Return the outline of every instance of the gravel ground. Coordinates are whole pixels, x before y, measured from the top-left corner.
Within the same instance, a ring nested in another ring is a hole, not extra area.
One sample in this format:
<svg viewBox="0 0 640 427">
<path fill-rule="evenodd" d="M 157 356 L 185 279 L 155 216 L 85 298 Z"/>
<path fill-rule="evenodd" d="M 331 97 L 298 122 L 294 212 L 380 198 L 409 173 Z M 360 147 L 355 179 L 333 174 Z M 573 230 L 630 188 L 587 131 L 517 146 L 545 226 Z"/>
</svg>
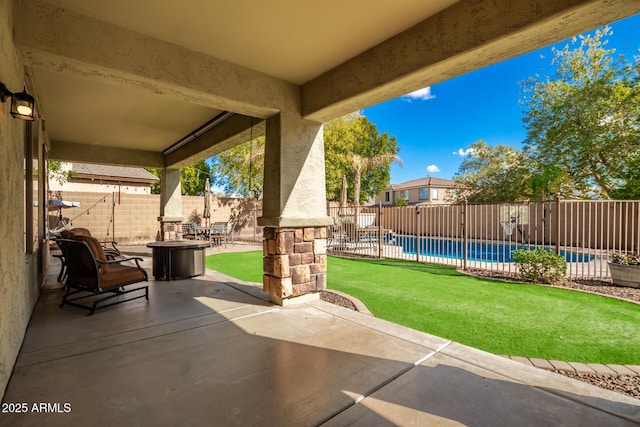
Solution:
<svg viewBox="0 0 640 427">
<path fill-rule="evenodd" d="M 603 388 L 627 395 L 640 400 L 640 375 L 633 376 L 625 375 L 607 375 L 599 374 L 579 373 L 567 371 L 554 371 L 557 373 L 595 385 L 599 387 Z"/>
<path fill-rule="evenodd" d="M 640 376 L 595 374 L 579 373 L 559 370 L 553 372 L 586 382 L 603 388 L 627 395 L 640 400 Z M 590 292 L 635 302 L 640 304 L 640 289 L 613 285 L 610 281 L 596 280 L 565 280 L 555 285 L 556 286 Z M 356 310 L 355 306 L 349 299 L 328 291 L 323 291 L 320 296 L 321 300 L 354 310 Z M 511 281 L 518 280 L 516 275 L 482 270 L 471 270 L 467 273 L 479 276 Z"/>
<path fill-rule="evenodd" d="M 320 294 L 320 300 L 328 302 L 340 306 L 356 311 L 356 307 L 354 303 L 349 299 L 335 293 L 327 291 L 322 291 Z"/>
</svg>

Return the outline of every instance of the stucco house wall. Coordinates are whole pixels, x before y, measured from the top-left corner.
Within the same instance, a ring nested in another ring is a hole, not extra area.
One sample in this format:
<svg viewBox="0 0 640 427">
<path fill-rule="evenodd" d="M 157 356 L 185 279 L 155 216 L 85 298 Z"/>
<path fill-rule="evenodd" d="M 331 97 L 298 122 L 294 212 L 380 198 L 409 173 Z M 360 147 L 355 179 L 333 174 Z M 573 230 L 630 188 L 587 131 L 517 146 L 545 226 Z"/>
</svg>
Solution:
<svg viewBox="0 0 640 427">
<path fill-rule="evenodd" d="M 39 251 L 25 256 L 24 241 L 24 192 L 25 184 L 23 168 L 15 166 L 24 164 L 24 145 L 26 130 L 26 122 L 14 118 L 9 114 L 10 100 L 0 104 L 0 171 L 0 201 L 6 214 L 0 215 L 0 234 L 2 238 L 0 253 L 0 394 L 4 394 L 10 376 L 28 324 L 32 310 L 37 299 L 39 286 L 38 279 L 41 256 Z M 0 70 L 0 81 L 6 85 L 9 90 L 21 91 L 25 83 L 23 68 L 19 61 L 13 42 L 13 0 L 0 0 L 0 56 L 2 63 Z"/>
<path fill-rule="evenodd" d="M 385 189 L 380 195 L 375 198 L 375 204 L 381 203 L 384 206 L 394 206 L 397 199 L 402 198 L 406 198 L 409 205 L 423 205 L 446 204 L 451 203 L 454 189 L 455 190 L 453 181 L 444 179 L 427 177 L 398 184 L 391 185 Z M 420 197 L 421 189 L 428 189 L 428 197 Z"/>
</svg>

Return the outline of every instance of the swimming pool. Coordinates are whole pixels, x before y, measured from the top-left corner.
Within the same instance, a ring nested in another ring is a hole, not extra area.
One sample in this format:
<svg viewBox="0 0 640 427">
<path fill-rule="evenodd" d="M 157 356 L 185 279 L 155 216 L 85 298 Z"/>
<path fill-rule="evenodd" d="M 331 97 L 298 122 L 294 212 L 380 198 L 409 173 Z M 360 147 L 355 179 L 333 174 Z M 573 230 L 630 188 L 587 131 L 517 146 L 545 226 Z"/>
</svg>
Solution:
<svg viewBox="0 0 640 427">
<path fill-rule="evenodd" d="M 498 243 L 475 241 L 471 241 L 467 243 L 467 260 L 475 261 L 494 262 L 515 262 L 511 257 L 511 252 L 518 249 L 536 249 L 537 246 L 512 242 Z M 419 256 L 428 256 L 459 259 L 463 259 L 463 242 L 458 240 L 428 237 L 420 237 L 418 240 Z M 404 253 L 412 254 L 416 254 L 416 236 L 397 235 L 387 243 L 402 247 Z M 586 254 L 571 252 L 561 251 L 560 255 L 564 257 L 567 262 L 588 262 L 593 260 L 593 256 Z"/>
</svg>

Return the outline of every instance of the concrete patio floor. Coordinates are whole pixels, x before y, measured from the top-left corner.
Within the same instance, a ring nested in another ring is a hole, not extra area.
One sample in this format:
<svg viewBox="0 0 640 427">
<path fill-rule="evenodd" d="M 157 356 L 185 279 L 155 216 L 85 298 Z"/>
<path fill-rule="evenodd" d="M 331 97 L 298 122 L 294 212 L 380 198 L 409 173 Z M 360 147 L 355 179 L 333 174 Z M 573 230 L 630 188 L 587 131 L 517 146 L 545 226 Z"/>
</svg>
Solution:
<svg viewBox="0 0 640 427">
<path fill-rule="evenodd" d="M 62 290 L 45 288 L 36 306 L 3 403 L 27 403 L 28 413 L 0 413 L 0 426 L 187 426 L 266 425 L 270 426 L 345 425 L 371 425 L 572 426 L 611 426 L 640 425 L 640 401 L 574 380 L 317 300 L 281 307 L 272 305 L 259 288 L 208 270 L 207 276 L 186 280 L 150 283 L 150 302 L 141 299 L 101 310 L 89 318 L 84 311 L 59 306 Z M 45 412 L 34 411 L 40 403 L 50 404 Z"/>
</svg>

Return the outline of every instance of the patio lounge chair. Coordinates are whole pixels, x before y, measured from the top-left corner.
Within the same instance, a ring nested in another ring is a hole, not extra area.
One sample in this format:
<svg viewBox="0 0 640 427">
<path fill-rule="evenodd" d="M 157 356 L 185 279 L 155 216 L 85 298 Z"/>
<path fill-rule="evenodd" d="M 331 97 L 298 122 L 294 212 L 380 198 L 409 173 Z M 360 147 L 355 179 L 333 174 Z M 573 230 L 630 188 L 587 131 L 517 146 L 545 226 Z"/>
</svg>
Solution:
<svg viewBox="0 0 640 427">
<path fill-rule="evenodd" d="M 61 265 L 60 271 L 56 281 L 61 282 L 66 278 L 66 262 L 65 249 L 60 242 L 61 237 L 56 237 L 51 240 L 55 241 L 60 249 L 61 253 L 51 255 L 54 257 L 60 259 Z M 113 241 L 104 241 L 99 242 L 103 249 L 107 260 L 113 260 L 121 254 L 117 246 L 117 242 Z M 76 228 L 68 230 L 64 230 L 59 234 L 63 238 L 72 238 L 75 236 L 85 236 L 92 237 L 90 231 L 85 228 Z"/>
<path fill-rule="evenodd" d="M 89 310 L 89 316 L 97 309 L 144 297 L 148 300 L 148 285 L 139 286 L 125 290 L 125 286 L 148 281 L 147 272 L 138 264 L 142 259 L 137 257 L 113 260 L 108 260 L 100 244 L 95 238 L 86 236 L 75 236 L 69 239 L 59 239 L 59 243 L 63 249 L 66 258 L 67 266 L 66 292 L 59 307 L 68 305 Z M 121 296 L 137 291 L 144 291 L 142 294 L 130 297 Z M 127 261 L 135 261 L 135 266 L 121 264 Z M 115 300 L 106 304 L 101 304 L 111 299 Z M 84 299 L 88 304 L 80 303 Z"/>
<path fill-rule="evenodd" d="M 116 257 L 121 255 L 120 251 L 117 247 L 117 242 L 113 241 L 101 241 L 99 242 L 103 249 L 108 259 L 115 259 Z M 88 229 L 84 228 L 74 228 L 69 230 L 64 230 L 59 234 L 64 238 L 70 238 L 73 236 L 82 236 L 93 237 L 91 233 Z"/>
</svg>

